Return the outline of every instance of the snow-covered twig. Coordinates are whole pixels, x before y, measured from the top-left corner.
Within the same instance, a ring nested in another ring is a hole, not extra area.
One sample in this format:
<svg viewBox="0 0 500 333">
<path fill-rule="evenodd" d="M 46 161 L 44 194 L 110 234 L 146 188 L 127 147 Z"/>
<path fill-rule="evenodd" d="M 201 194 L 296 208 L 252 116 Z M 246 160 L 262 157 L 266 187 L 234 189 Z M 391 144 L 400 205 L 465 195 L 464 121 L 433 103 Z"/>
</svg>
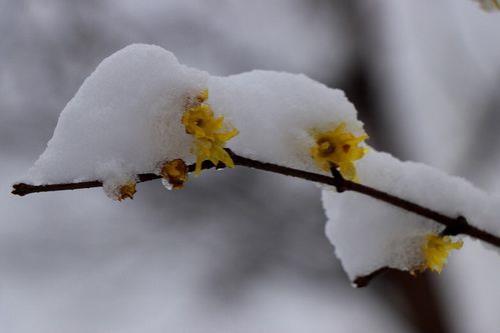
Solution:
<svg viewBox="0 0 500 333">
<path fill-rule="evenodd" d="M 226 150 L 233 160 L 235 165 L 242 166 L 298 178 L 335 187 L 338 192 L 349 191 L 357 192 L 379 200 L 434 221 L 445 226 L 444 234 L 453 235 L 463 234 L 483 241 L 500 248 L 500 238 L 494 235 L 470 225 L 464 217 L 460 216 L 454 217 L 450 217 L 428 208 L 371 187 L 345 179 L 336 169 L 332 168 L 332 173 L 333 177 L 292 168 L 270 163 L 263 162 L 238 155 L 227 148 Z M 33 185 L 22 183 L 14 184 L 12 194 L 23 196 L 31 193 L 69 190 L 99 187 L 103 185 L 100 180 L 73 183 L 40 185 Z M 161 178 L 160 176 L 150 173 L 146 173 L 137 175 L 138 182 L 143 182 Z M 207 161 L 202 164 L 202 169 L 219 168 L 225 168 L 222 163 L 216 166 Z M 195 169 L 195 165 L 190 165 L 187 170 L 192 173 Z"/>
</svg>

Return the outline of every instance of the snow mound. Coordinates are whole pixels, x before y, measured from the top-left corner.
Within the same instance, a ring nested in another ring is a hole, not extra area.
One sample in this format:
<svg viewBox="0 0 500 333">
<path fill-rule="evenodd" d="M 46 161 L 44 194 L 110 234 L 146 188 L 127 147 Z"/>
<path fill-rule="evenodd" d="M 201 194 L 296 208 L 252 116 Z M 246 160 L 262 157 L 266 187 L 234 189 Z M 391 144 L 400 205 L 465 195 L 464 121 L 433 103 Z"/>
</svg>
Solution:
<svg viewBox="0 0 500 333">
<path fill-rule="evenodd" d="M 105 59 L 85 81 L 74 97 L 66 106 L 60 115 L 56 129 L 45 151 L 35 163 L 28 176 L 29 180 L 35 184 L 68 182 L 97 179 L 104 180 L 103 175 L 112 173 L 121 174 L 151 172 L 161 160 L 174 156 L 190 160 L 189 150 L 191 139 L 179 124 L 187 97 L 195 95 L 201 90 L 206 88 L 208 77 L 206 72 L 192 69 L 180 64 L 173 54 L 157 46 L 147 45 L 130 45 Z M 107 165 L 116 169 L 106 171 Z"/>
<path fill-rule="evenodd" d="M 322 195 L 323 203 L 328 220 L 326 227 L 327 236 L 335 247 L 335 252 L 351 280 L 367 275 L 383 267 L 389 267 L 404 270 L 411 270 L 423 262 L 422 245 L 427 234 L 442 232 L 443 226 L 427 219 L 377 200 L 354 192 L 337 193 L 330 189 L 324 189 Z M 500 199 L 489 195 L 475 187 L 463 178 L 449 176 L 443 172 L 423 164 L 412 162 L 402 162 L 388 154 L 372 150 L 356 164 L 361 183 L 429 208 L 451 217 L 464 216 L 470 224 L 495 234 L 500 233 Z"/>
<path fill-rule="evenodd" d="M 229 142 L 228 147 L 239 154 L 302 169 L 316 170 L 308 152 L 312 142 L 308 131 L 312 128 L 325 128 L 339 122 L 345 122 L 353 132 L 362 132 L 362 123 L 356 119 L 356 110 L 341 91 L 329 88 L 302 75 L 267 71 L 255 71 L 227 77 L 210 77 L 206 72 L 186 67 L 178 62 L 173 54 L 157 46 L 136 44 L 127 47 L 106 58 L 85 81 L 77 93 L 61 113 L 55 132 L 46 149 L 29 172 L 27 182 L 37 184 L 72 182 L 97 179 L 103 181 L 121 179 L 130 179 L 130 174 L 154 172 L 162 161 L 180 158 L 190 164 L 195 159 L 190 151 L 192 137 L 186 133 L 181 120 L 188 99 L 197 96 L 203 89 L 208 89 L 209 95 L 208 101 L 217 115 L 222 115 L 239 130 L 240 134 Z"/>
<path fill-rule="evenodd" d="M 363 132 L 363 124 L 357 120 L 357 111 L 345 96 L 343 91 L 330 88 L 303 75 L 258 70 L 227 77 L 210 77 L 209 82 L 209 102 L 216 111 L 221 113 L 240 130 L 240 134 L 228 142 L 228 147 L 241 155 L 264 161 L 315 172 L 320 172 L 310 155 L 310 149 L 314 142 L 310 134 L 311 129 L 326 130 L 339 123 L 346 123 L 349 131 L 358 134 Z"/>
</svg>

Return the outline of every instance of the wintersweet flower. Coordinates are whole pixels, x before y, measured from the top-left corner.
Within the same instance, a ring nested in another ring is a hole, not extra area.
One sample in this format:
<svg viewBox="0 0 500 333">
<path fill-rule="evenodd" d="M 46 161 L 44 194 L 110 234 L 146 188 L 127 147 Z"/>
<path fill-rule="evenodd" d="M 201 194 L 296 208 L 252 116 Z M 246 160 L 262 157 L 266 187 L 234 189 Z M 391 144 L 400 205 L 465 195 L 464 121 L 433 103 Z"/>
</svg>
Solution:
<svg viewBox="0 0 500 333">
<path fill-rule="evenodd" d="M 421 266 L 419 270 L 423 271 L 427 269 L 441 273 L 444 266 L 451 251 L 460 249 L 463 245 L 463 241 L 454 241 L 448 236 L 442 236 L 434 234 L 429 234 L 431 235 L 427 235 L 424 243 L 422 247 L 423 254 L 425 259 L 425 263 Z"/>
<path fill-rule="evenodd" d="M 325 171 L 329 172 L 332 167 L 337 167 L 344 178 L 355 181 L 358 181 L 354 161 L 361 159 L 365 155 L 367 148 L 358 145 L 369 137 L 365 134 L 357 136 L 346 130 L 346 123 L 341 123 L 333 130 L 318 132 L 313 132 L 315 143 L 310 152 L 312 157 L 316 163 L 318 167 Z"/>
<path fill-rule="evenodd" d="M 182 122 L 185 127 L 186 133 L 193 135 L 195 139 L 193 144 L 192 151 L 196 156 L 195 176 L 200 174 L 203 161 L 210 160 L 215 166 L 220 162 L 224 163 L 227 167 L 234 167 L 234 163 L 230 155 L 226 152 L 224 148 L 227 142 L 239 133 L 236 128 L 228 129 L 223 116 L 215 117 L 214 113 L 210 105 L 206 101 L 208 98 L 208 90 L 204 90 L 196 97 L 196 101 L 187 106 L 184 114 L 182 118 Z"/>
<path fill-rule="evenodd" d="M 218 130 L 222 128 L 224 119 L 225 118 L 221 117 L 215 118 L 213 111 L 208 104 L 201 104 L 194 106 L 190 107 L 185 113 L 182 118 L 182 122 L 184 125 L 187 133 L 194 135 L 197 138 L 209 138 Z"/>
</svg>

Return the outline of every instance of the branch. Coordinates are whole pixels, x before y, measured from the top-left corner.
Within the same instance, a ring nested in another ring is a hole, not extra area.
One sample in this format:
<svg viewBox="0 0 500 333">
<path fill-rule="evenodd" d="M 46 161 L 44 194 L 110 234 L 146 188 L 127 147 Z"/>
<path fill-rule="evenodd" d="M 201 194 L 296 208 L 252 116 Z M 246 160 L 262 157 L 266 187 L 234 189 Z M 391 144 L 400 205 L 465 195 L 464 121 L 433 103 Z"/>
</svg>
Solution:
<svg viewBox="0 0 500 333">
<path fill-rule="evenodd" d="M 60 191 L 82 189 L 88 188 L 103 187 L 103 182 L 96 180 L 92 181 L 88 181 L 73 183 L 66 183 L 42 185 L 34 185 L 23 183 L 17 183 L 13 185 L 13 190 L 10 192 L 15 195 L 23 196 L 34 193 Z M 144 173 L 137 175 L 137 183 L 145 182 L 158 179 L 162 177 L 153 173 Z M 202 163 L 202 169 L 221 168 L 226 167 L 222 164 L 215 166 L 209 161 L 206 161 Z M 195 165 L 188 165 L 188 172 L 192 173 L 195 169 Z"/>
<path fill-rule="evenodd" d="M 360 193 L 385 202 L 389 204 L 403 209 L 434 221 L 445 226 L 444 234 L 453 235 L 463 234 L 483 241 L 500 248 L 500 237 L 494 235 L 470 225 L 464 217 L 460 216 L 454 217 L 450 217 L 428 208 L 365 185 L 360 184 L 344 179 L 340 173 L 335 168 L 331 168 L 333 177 L 278 165 L 271 163 L 267 163 L 241 156 L 236 154 L 230 150 L 226 149 L 236 165 L 242 166 L 298 178 L 335 187 L 338 192 L 351 191 Z M 102 181 L 92 181 L 73 183 L 41 185 L 33 185 L 22 183 L 14 184 L 12 194 L 23 196 L 31 193 L 57 191 L 98 187 L 102 186 Z M 160 176 L 151 173 L 137 174 L 138 182 L 143 182 L 161 178 Z M 202 169 L 219 168 L 224 168 L 223 163 L 216 166 L 207 161 L 202 164 Z M 188 165 L 189 172 L 194 172 L 194 165 Z"/>
</svg>

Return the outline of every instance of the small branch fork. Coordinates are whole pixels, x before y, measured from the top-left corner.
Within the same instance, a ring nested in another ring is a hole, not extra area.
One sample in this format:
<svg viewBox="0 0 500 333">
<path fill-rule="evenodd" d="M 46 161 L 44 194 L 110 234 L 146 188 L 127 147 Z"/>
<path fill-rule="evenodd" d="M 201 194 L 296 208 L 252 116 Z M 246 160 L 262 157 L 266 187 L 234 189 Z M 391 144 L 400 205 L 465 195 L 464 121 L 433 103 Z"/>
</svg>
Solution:
<svg viewBox="0 0 500 333">
<path fill-rule="evenodd" d="M 371 187 L 353 182 L 344 178 L 336 168 L 331 169 L 333 177 L 287 167 L 271 163 L 263 162 L 238 155 L 228 149 L 226 149 L 236 165 L 270 172 L 298 178 L 335 187 L 338 192 L 351 191 L 363 194 L 382 201 L 405 210 L 434 221 L 445 226 L 445 228 L 442 234 L 447 235 L 454 235 L 463 234 L 483 241 L 500 248 L 500 237 L 494 235 L 470 225 L 466 219 L 462 216 L 450 217 L 428 208 Z M 12 194 L 22 196 L 33 193 L 81 189 L 88 188 L 100 187 L 104 184 L 100 181 L 91 181 L 72 183 L 40 185 L 33 185 L 22 183 L 13 184 Z M 145 182 L 161 178 L 161 176 L 151 173 L 137 174 L 138 182 Z M 215 167 L 211 162 L 207 161 L 202 164 L 202 169 L 219 168 L 226 167 L 221 163 Z M 193 165 L 188 165 L 188 171 L 193 173 L 195 166 Z"/>
</svg>

